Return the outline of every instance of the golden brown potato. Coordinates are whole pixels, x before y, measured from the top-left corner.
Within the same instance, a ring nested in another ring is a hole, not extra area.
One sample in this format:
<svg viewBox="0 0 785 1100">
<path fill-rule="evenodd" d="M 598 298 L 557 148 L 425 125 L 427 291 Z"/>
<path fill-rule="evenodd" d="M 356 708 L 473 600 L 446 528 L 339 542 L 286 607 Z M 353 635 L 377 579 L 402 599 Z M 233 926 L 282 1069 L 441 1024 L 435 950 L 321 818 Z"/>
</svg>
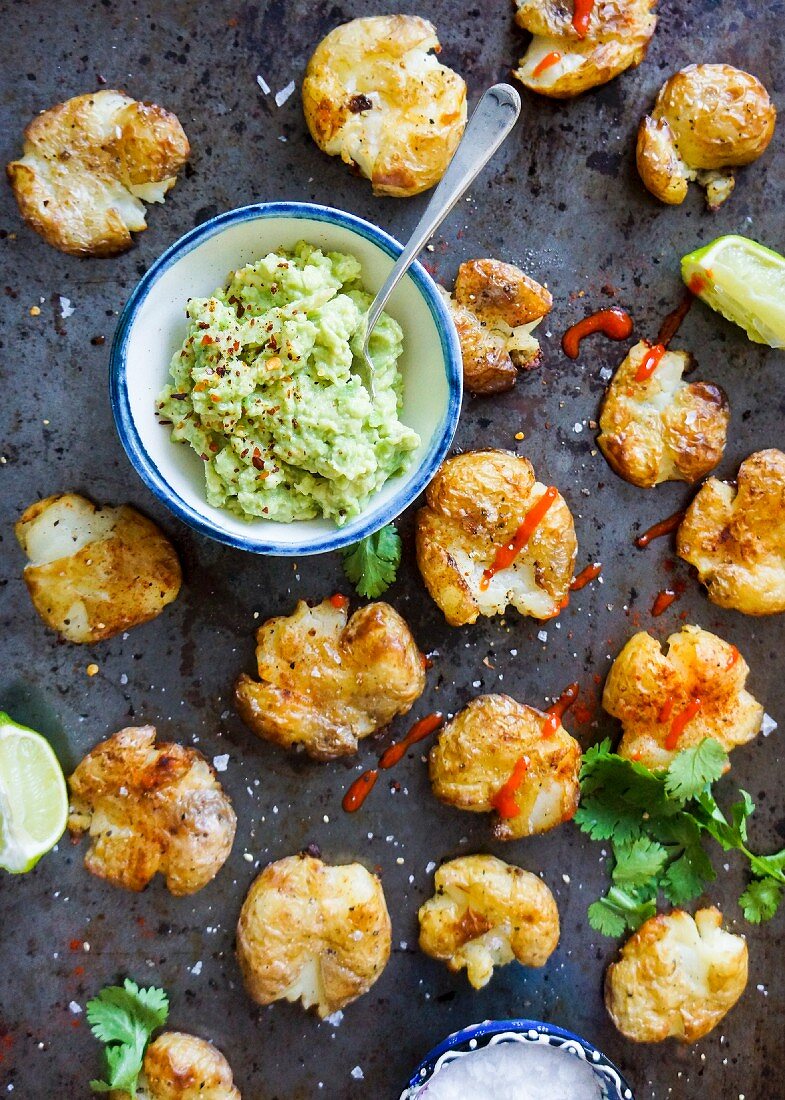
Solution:
<svg viewBox="0 0 785 1100">
<path fill-rule="evenodd" d="M 435 895 L 420 907 L 418 915 L 420 927 L 419 946 L 427 955 L 445 962 L 451 971 L 457 972 L 465 967 L 470 984 L 480 990 L 491 980 L 495 966 L 503 966 L 515 959 L 526 967 L 543 967 L 557 946 L 559 938 L 559 915 L 555 900 L 548 886 L 534 874 L 489 855 L 475 855 L 455 859 L 443 864 L 435 873 Z"/>
<path fill-rule="evenodd" d="M 677 550 L 680 556 L 696 568 L 701 582 L 707 587 L 709 599 L 721 607 L 735 609 L 749 615 L 764 615 L 785 611 L 785 453 L 774 448 L 752 454 L 740 465 L 736 486 L 711 478 L 703 484 L 690 505 L 677 533 Z"/>
<path fill-rule="evenodd" d="M 73 643 L 99 642 L 155 618 L 178 594 L 182 580 L 180 564 L 173 546 L 155 524 L 130 506 L 98 507 L 78 494 L 68 493 L 46 498 L 30 506 L 15 525 L 16 536 L 29 561 L 23 576 L 34 605 L 45 624 Z"/>
<path fill-rule="evenodd" d="M 510 544 L 532 508 L 536 510 L 547 489 L 537 481 L 529 460 L 503 450 L 467 452 L 445 461 L 426 490 L 426 505 L 416 515 L 416 549 L 418 565 L 429 592 L 452 626 L 474 623 L 480 615 L 502 614 L 510 603 L 522 614 L 545 620 L 558 614 L 567 599 L 577 550 L 573 518 L 563 498 L 558 494 L 510 566 L 497 571 L 490 579 L 483 575 L 494 563 L 497 551 Z"/>
<path fill-rule="evenodd" d="M 211 1043 L 192 1035 L 173 1031 L 164 1031 L 146 1049 L 136 1097 L 140 1100 L 241 1100 L 241 1094 L 234 1084 L 231 1068 L 222 1053 Z M 112 1091 L 111 1100 L 128 1100 L 128 1093 L 124 1091 Z"/>
<path fill-rule="evenodd" d="M 604 688 L 603 703 L 604 709 L 622 722 L 623 735 L 618 752 L 653 769 L 666 768 L 678 751 L 698 744 L 707 737 L 715 738 L 727 752 L 751 740 L 760 731 L 764 709 L 745 688 L 749 667 L 736 648 L 715 635 L 696 626 L 687 625 L 667 638 L 665 653 L 659 641 L 646 632 L 638 632 L 626 644 L 613 663 Z M 684 714 L 691 716 L 681 730 Z M 696 701 L 701 705 L 694 713 Z"/>
<path fill-rule="evenodd" d="M 644 58 L 657 21 L 655 14 L 657 0 L 595 0 L 585 35 L 581 36 L 573 24 L 573 5 L 562 0 L 516 0 L 516 22 L 534 36 L 514 75 L 530 90 L 555 98 L 570 98 L 609 81 L 627 69 L 638 65 Z"/>
<path fill-rule="evenodd" d="M 464 381 L 467 390 L 478 395 L 490 395 L 510 389 L 516 381 L 518 369 L 533 369 L 540 357 L 540 346 L 531 332 L 552 307 L 552 298 L 549 291 L 513 265 L 490 259 L 467 261 L 460 266 L 452 298 L 445 293 L 445 298 L 457 329 L 461 346 Z"/>
<path fill-rule="evenodd" d="M 753 75 L 725 64 L 703 64 L 689 66 L 670 77 L 660 91 L 651 116 L 645 116 L 638 130 L 637 163 L 642 180 L 649 191 L 665 203 L 678 204 L 684 201 L 690 181 L 696 180 L 707 189 L 707 199 L 711 209 L 717 209 L 730 195 L 734 186 L 733 167 L 749 164 L 763 154 L 772 138 L 776 120 L 776 111 L 764 86 Z"/>
<path fill-rule="evenodd" d="M 146 229 L 144 202 L 163 202 L 190 153 L 189 143 L 177 117 L 157 105 L 136 101 L 119 91 L 105 89 L 94 93 L 74 97 L 39 114 L 25 129 L 23 157 L 7 165 L 8 176 L 24 220 L 50 244 L 64 252 L 79 255 L 109 256 L 125 250 L 133 244 L 131 233 Z"/>
<path fill-rule="evenodd" d="M 374 194 L 401 197 L 414 195 L 433 186 L 441 179 L 462 135 L 466 121 L 466 87 L 462 78 L 436 60 L 441 48 L 433 24 L 417 16 L 393 15 L 355 19 L 334 29 L 318 45 L 308 64 L 302 91 L 305 116 L 310 132 L 319 148 L 330 155 L 337 155 L 372 182 Z"/>
<path fill-rule="evenodd" d="M 578 808 L 581 750 L 578 743 L 560 724 L 552 734 L 546 724 L 546 715 L 505 695 L 492 694 L 476 697 L 443 727 L 430 753 L 429 772 L 433 793 L 442 801 L 459 809 L 480 813 L 497 812 L 494 836 L 500 840 L 510 840 L 546 831 L 572 818 Z M 512 794 L 517 814 L 502 816 L 503 805 L 497 810 L 500 794 L 512 777 L 521 760 L 525 760 L 525 769 L 516 790 Z"/>
<path fill-rule="evenodd" d="M 636 373 L 652 347 L 642 340 L 632 348 L 616 372 L 606 392 L 601 412 L 598 445 L 612 468 L 620 477 L 642 488 L 650 488 L 667 480 L 680 480 L 694 483 L 708 474 L 721 460 L 725 445 L 730 414 L 727 398 L 721 387 L 709 382 L 685 383 L 682 376 L 692 366 L 690 354 L 680 351 L 667 351 L 648 380 L 636 382 Z"/>
<path fill-rule="evenodd" d="M 314 1007 L 322 1019 L 342 1008 L 368 991 L 384 970 L 391 950 L 391 924 L 380 880 L 358 863 L 330 867 L 319 859 L 303 854 L 282 859 L 268 865 L 252 884 L 241 911 L 237 931 L 238 960 L 247 991 L 257 1003 L 265 1005 L 278 1000 L 301 1001 L 305 1010 Z"/>
<path fill-rule="evenodd" d="M 90 842 L 85 858 L 86 869 L 114 884 L 137 892 L 145 888 L 158 871 L 165 876 L 167 888 L 176 896 L 192 894 L 207 885 L 218 873 L 231 851 L 237 820 L 229 800 L 204 757 L 194 749 L 174 743 L 157 743 L 154 726 L 125 728 L 92 749 L 69 778 L 71 804 L 68 828 L 76 839 L 88 831 Z"/>
<path fill-rule="evenodd" d="M 267 620 L 257 632 L 258 683 L 243 673 L 236 683 L 235 698 L 241 717 L 256 735 L 287 748 L 301 747 L 315 759 L 328 760 L 357 752 L 358 741 L 384 727 L 398 714 L 406 714 L 425 688 L 425 664 L 406 623 L 390 605 L 379 601 L 360 608 L 348 619 L 346 605 L 326 600 L 312 608 L 300 600 L 293 614 Z"/>
<path fill-rule="evenodd" d="M 698 910 L 694 917 L 679 909 L 650 918 L 624 943 L 619 960 L 608 968 L 605 984 L 605 1003 L 614 1024 L 626 1038 L 639 1042 L 658 1042 L 673 1037 L 685 1043 L 692 1043 L 709 1033 L 725 1016 L 745 991 L 748 975 L 748 950 L 744 938 L 722 930 L 722 915 L 716 907 Z"/>
</svg>

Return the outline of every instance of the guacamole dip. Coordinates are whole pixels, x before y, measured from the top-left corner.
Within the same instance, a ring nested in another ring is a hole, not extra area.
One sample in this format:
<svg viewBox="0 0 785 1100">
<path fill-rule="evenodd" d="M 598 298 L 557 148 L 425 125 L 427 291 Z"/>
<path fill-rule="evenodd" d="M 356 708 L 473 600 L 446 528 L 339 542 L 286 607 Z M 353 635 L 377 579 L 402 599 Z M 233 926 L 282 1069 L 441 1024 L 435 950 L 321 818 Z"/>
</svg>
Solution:
<svg viewBox="0 0 785 1100">
<path fill-rule="evenodd" d="M 293 250 L 274 253 L 233 273 L 226 288 L 209 298 L 188 300 L 189 334 L 169 365 L 173 381 L 158 397 L 159 419 L 172 425 L 172 440 L 189 444 L 204 461 L 207 501 L 249 519 L 259 517 L 282 522 L 325 516 L 340 525 L 359 513 L 370 498 L 389 478 L 406 468 L 420 438 L 400 421 L 402 384 L 397 362 L 402 350 L 402 332 L 396 321 L 383 313 L 372 335 L 369 349 L 375 365 L 375 396 L 371 398 L 358 363 L 370 295 L 362 289 L 360 263 L 351 255 L 323 252 L 301 241 Z"/>
</svg>

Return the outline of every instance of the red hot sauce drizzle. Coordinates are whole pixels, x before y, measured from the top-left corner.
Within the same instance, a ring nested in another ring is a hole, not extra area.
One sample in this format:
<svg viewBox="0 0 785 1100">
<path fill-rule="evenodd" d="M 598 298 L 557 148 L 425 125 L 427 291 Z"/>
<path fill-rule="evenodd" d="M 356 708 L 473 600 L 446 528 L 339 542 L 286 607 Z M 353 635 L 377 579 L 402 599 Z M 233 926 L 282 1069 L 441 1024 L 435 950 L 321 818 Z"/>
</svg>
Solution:
<svg viewBox="0 0 785 1100">
<path fill-rule="evenodd" d="M 674 751 L 678 746 L 679 741 L 686 727 L 693 718 L 698 714 L 702 707 L 702 700 L 696 697 L 691 700 L 682 711 L 677 714 L 672 720 L 669 731 L 664 743 L 666 750 L 670 751 Z"/>
<path fill-rule="evenodd" d="M 496 793 L 491 800 L 491 804 L 501 818 L 508 819 L 516 817 L 520 812 L 520 808 L 514 797 L 521 785 L 528 769 L 529 761 L 526 756 L 522 756 L 515 764 L 509 777 L 503 785 Z"/>
<path fill-rule="evenodd" d="M 580 343 L 584 338 L 597 332 L 601 332 L 610 339 L 619 341 L 627 339 L 632 333 L 634 326 L 632 319 L 627 312 L 617 307 L 607 308 L 588 316 L 570 327 L 565 333 L 562 340 L 562 349 L 569 358 L 576 359 L 580 352 Z"/>
<path fill-rule="evenodd" d="M 379 758 L 377 768 L 367 770 L 358 776 L 347 790 L 342 801 L 342 809 L 348 813 L 353 813 L 360 809 L 378 779 L 379 769 L 389 769 L 399 762 L 411 746 L 423 740 L 441 726 L 444 720 L 441 712 L 434 712 L 415 723 L 407 735 L 401 740 L 390 745 Z"/>
<path fill-rule="evenodd" d="M 667 315 L 662 324 L 655 344 L 650 346 L 650 350 L 639 365 L 635 377 L 635 382 L 644 382 L 650 378 L 666 353 L 671 341 L 678 331 L 694 300 L 694 294 L 691 288 L 685 294 L 681 303 Z"/>
<path fill-rule="evenodd" d="M 551 51 L 544 56 L 532 71 L 532 75 L 535 79 L 560 61 L 562 56 L 560 52 L 556 51 Z"/>
<path fill-rule="evenodd" d="M 345 608 L 349 603 L 349 599 L 344 595 L 337 593 L 329 597 L 329 601 L 333 607 L 340 609 Z"/>
<path fill-rule="evenodd" d="M 673 532 L 678 528 L 685 516 L 685 511 L 680 511 L 651 526 L 646 532 L 635 538 L 634 543 L 637 548 L 642 549 L 648 546 L 650 542 L 657 538 L 662 537 Z"/>
<path fill-rule="evenodd" d="M 575 681 L 563 691 L 555 703 L 550 706 L 545 713 L 546 717 L 542 733 L 543 738 L 547 739 L 555 735 L 567 710 L 572 706 L 579 696 L 579 684 Z"/>
<path fill-rule="evenodd" d="M 740 652 L 736 646 L 732 645 L 725 669 L 727 671 L 733 668 L 740 658 Z"/>
<path fill-rule="evenodd" d="M 352 813 L 360 809 L 369 793 L 373 788 L 378 778 L 378 770 L 371 769 L 362 773 L 351 785 L 346 792 L 342 801 L 342 807 L 345 812 Z"/>
<path fill-rule="evenodd" d="M 575 576 L 569 585 L 570 591 L 579 591 L 596 579 L 601 574 L 603 566 L 601 562 L 595 562 L 588 565 Z"/>
<path fill-rule="evenodd" d="M 685 586 L 683 582 L 677 582 L 672 588 L 668 588 L 659 592 L 654 601 L 651 609 L 651 613 L 654 617 L 658 617 L 664 613 L 684 592 Z"/>
<path fill-rule="evenodd" d="M 480 588 L 485 591 L 488 587 L 491 579 L 499 572 L 509 567 L 521 551 L 527 544 L 549 509 L 558 496 L 558 490 L 552 486 L 547 488 L 534 505 L 529 509 L 511 541 L 506 545 L 497 549 L 494 560 L 490 567 L 484 570 L 480 583 Z"/>
<path fill-rule="evenodd" d="M 574 12 L 572 22 L 573 27 L 579 38 L 584 39 L 587 34 L 590 21 L 594 6 L 594 0 L 574 0 Z"/>
</svg>

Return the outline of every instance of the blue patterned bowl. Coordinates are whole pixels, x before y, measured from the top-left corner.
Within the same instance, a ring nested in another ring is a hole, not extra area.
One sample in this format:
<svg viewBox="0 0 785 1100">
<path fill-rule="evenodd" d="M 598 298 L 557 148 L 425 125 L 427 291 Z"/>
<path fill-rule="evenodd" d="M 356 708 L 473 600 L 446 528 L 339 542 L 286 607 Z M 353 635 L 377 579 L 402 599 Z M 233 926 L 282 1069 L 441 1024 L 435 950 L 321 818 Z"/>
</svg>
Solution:
<svg viewBox="0 0 785 1100">
<path fill-rule="evenodd" d="M 520 1042 L 545 1044 L 562 1049 L 581 1059 L 591 1066 L 602 1087 L 603 1100 L 634 1100 L 632 1090 L 613 1063 L 590 1043 L 575 1034 L 551 1024 L 525 1019 L 487 1021 L 470 1026 L 452 1034 L 427 1054 L 412 1076 L 399 1100 L 413 1100 L 419 1088 L 436 1074 L 443 1066 L 482 1047 L 504 1043 Z"/>
</svg>

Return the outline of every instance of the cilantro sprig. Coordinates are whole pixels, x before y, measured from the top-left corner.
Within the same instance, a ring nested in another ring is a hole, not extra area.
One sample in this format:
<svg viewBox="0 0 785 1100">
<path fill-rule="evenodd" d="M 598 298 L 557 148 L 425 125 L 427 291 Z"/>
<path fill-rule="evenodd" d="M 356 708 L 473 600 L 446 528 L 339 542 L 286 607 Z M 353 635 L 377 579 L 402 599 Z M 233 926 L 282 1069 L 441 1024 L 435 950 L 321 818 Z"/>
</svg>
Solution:
<svg viewBox="0 0 785 1100">
<path fill-rule="evenodd" d="M 106 1080 L 94 1080 L 89 1083 L 94 1092 L 126 1091 L 134 1099 L 137 1094 L 138 1077 L 141 1071 L 145 1052 L 153 1031 L 165 1024 L 170 1009 L 166 992 L 156 987 L 141 988 L 127 977 L 122 986 L 107 986 L 86 1005 L 87 1018 L 94 1036 L 105 1044 Z"/>
<path fill-rule="evenodd" d="M 360 596 L 370 598 L 377 598 L 395 581 L 401 557 L 401 539 L 394 524 L 390 524 L 341 551 L 344 571 Z"/>
<path fill-rule="evenodd" d="M 660 893 L 673 905 L 682 905 L 698 896 L 717 876 L 703 843 L 706 836 L 716 841 L 724 851 L 738 851 L 747 859 L 752 879 L 739 901 L 746 920 L 756 924 L 774 917 L 785 891 L 785 850 L 769 856 L 756 855 L 748 847 L 748 821 L 756 808 L 749 794 L 742 790 L 726 816 L 712 794 L 712 786 L 725 771 L 728 756 L 719 743 L 710 738 L 677 754 L 667 770 L 656 772 L 612 752 L 609 739 L 587 750 L 581 772 L 581 803 L 574 821 L 592 839 L 610 842 L 612 854 L 611 885 L 605 895 L 588 908 L 590 926 L 603 935 L 620 936 L 628 929 L 634 930 L 654 913 Z"/>
</svg>

